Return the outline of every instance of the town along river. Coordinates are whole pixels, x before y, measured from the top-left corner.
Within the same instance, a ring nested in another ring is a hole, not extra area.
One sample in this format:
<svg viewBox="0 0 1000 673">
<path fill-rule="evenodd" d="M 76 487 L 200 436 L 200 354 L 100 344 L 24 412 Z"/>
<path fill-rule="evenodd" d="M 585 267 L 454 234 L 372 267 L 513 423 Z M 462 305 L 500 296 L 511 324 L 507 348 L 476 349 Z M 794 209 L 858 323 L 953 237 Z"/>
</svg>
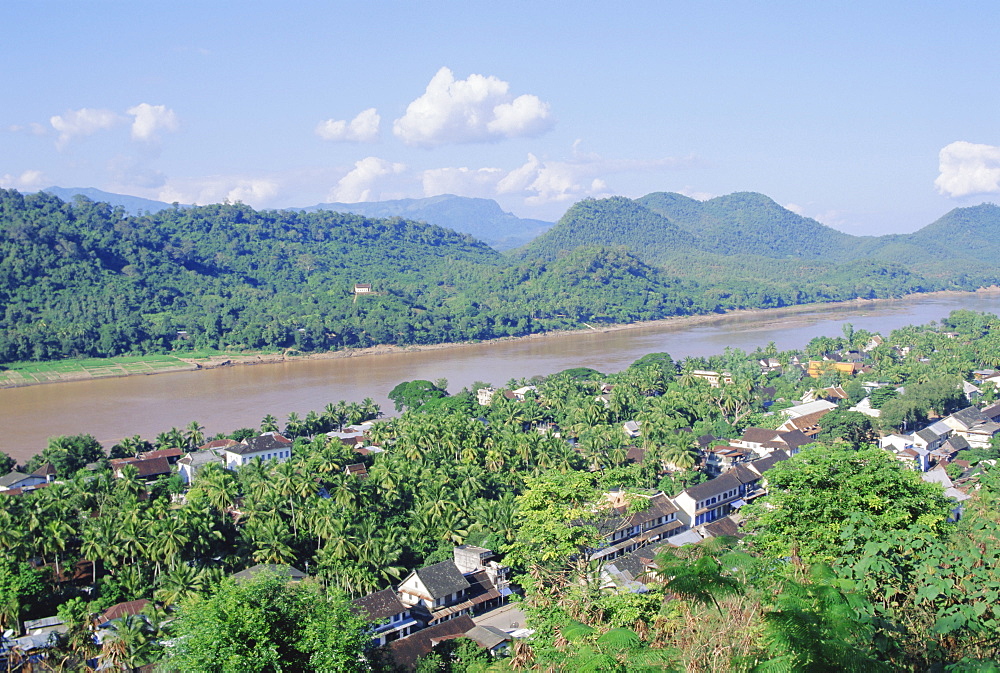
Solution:
<svg viewBox="0 0 1000 673">
<path fill-rule="evenodd" d="M 282 423 L 289 412 L 321 411 L 328 402 L 373 398 L 387 413 L 393 410 L 385 395 L 402 380 L 447 378 L 452 392 L 479 381 L 502 385 L 511 379 L 550 374 L 573 367 L 590 367 L 606 373 L 620 371 L 648 352 L 668 352 L 676 359 L 722 353 L 727 346 L 751 351 L 773 340 L 780 351 L 802 347 L 815 336 L 841 336 L 844 323 L 882 334 L 908 324 L 924 324 L 946 317 L 952 310 L 966 309 L 1000 314 L 1000 292 L 915 296 L 900 300 L 821 306 L 800 312 L 764 311 L 728 315 L 701 322 L 669 321 L 616 331 L 584 332 L 439 349 L 321 360 L 300 360 L 268 364 L 50 384 L 0 390 L 0 450 L 22 461 L 44 448 L 50 435 L 90 433 L 107 446 L 124 437 L 136 434 L 151 440 L 159 433 L 197 420 L 209 435 L 244 427 L 258 428 L 265 414 L 273 414 Z"/>
</svg>

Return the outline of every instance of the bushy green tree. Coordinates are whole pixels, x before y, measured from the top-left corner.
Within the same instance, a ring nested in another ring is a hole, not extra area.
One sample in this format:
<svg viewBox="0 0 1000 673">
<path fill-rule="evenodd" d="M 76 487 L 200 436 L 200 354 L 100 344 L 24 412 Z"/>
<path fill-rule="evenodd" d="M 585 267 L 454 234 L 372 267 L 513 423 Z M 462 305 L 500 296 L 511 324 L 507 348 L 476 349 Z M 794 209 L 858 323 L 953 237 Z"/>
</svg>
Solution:
<svg viewBox="0 0 1000 673">
<path fill-rule="evenodd" d="M 335 593 L 329 594 L 313 583 L 289 583 L 287 579 L 264 573 L 242 583 L 228 578 L 207 598 L 195 597 L 182 601 L 171 629 L 174 636 L 166 664 L 167 669 L 225 673 L 296 671 L 314 671 L 326 673 L 364 670 L 362 651 L 369 639 L 364 620 L 349 609 L 348 601 Z"/>
</svg>

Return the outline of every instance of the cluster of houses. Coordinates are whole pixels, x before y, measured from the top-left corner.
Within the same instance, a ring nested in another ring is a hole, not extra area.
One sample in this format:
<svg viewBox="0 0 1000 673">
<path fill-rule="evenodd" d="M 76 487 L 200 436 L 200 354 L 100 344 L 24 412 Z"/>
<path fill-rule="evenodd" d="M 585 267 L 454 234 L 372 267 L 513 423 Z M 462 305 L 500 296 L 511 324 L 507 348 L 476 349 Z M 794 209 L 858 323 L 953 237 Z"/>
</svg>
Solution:
<svg viewBox="0 0 1000 673">
<path fill-rule="evenodd" d="M 494 654 L 502 652 L 523 630 L 515 628 L 505 630 L 489 624 L 477 625 L 472 617 L 505 605 L 512 593 L 508 568 L 495 561 L 493 552 L 484 548 L 468 545 L 454 547 L 453 558 L 414 570 L 393 589 L 385 589 L 354 600 L 355 609 L 372 623 L 373 645 L 387 647 L 396 665 L 411 668 L 417 658 L 445 639 L 468 637 Z"/>
</svg>

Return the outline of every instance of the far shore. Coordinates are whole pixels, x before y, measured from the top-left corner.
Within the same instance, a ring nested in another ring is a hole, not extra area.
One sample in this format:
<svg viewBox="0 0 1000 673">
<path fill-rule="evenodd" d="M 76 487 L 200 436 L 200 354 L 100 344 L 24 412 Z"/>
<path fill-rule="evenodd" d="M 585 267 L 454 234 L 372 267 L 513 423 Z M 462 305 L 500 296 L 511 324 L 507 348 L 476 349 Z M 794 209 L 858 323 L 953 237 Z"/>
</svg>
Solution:
<svg viewBox="0 0 1000 673">
<path fill-rule="evenodd" d="M 262 365 L 300 361 L 379 356 L 386 354 L 460 348 L 520 340 L 555 339 L 577 336 L 588 333 L 600 333 L 643 328 L 670 327 L 683 328 L 741 318 L 768 316 L 779 317 L 814 311 L 825 308 L 856 308 L 860 306 L 890 303 L 921 297 L 946 296 L 959 296 L 972 293 L 957 291 L 940 291 L 925 293 L 915 293 L 898 298 L 868 299 L 805 304 L 771 309 L 745 309 L 719 313 L 672 317 L 651 321 L 595 326 L 585 324 L 579 330 L 557 330 L 516 337 L 502 337 L 488 340 L 461 342 L 446 342 L 433 344 L 385 345 L 301 354 L 269 353 L 226 353 L 200 358 L 188 358 L 172 354 L 179 361 L 179 365 L 154 368 L 142 372 L 113 367 L 114 358 L 109 358 L 107 371 L 95 373 L 87 371 L 64 372 L 42 381 L 0 382 L 0 388 L 9 388 L 105 378 L 155 374 L 234 366 Z M 1000 293 L 999 286 L 978 289 L 976 293 Z"/>
</svg>

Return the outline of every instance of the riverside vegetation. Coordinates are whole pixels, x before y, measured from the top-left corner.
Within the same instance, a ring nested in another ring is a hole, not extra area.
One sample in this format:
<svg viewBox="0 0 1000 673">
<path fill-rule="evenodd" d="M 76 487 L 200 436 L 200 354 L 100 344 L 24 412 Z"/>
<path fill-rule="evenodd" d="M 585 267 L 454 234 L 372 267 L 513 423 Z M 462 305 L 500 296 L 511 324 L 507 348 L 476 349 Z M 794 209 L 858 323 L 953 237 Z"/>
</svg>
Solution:
<svg viewBox="0 0 1000 673">
<path fill-rule="evenodd" d="M 939 487 L 868 444 L 882 431 L 965 406 L 958 386 L 975 368 L 1000 366 L 1000 318 L 957 311 L 939 325 L 898 329 L 871 352 L 873 371 L 861 377 L 905 387 L 876 401 L 884 413 L 877 421 L 842 408 L 834 411 L 814 445 L 767 472 L 772 492 L 749 510 L 745 540 L 720 539 L 660 553 L 657 583 L 646 593 L 608 591 L 587 559 L 598 538 L 591 507 L 608 488 L 661 489 L 670 496 L 707 477 L 698 468 L 697 436 L 734 437 L 746 427 L 773 424 L 760 390 L 773 386 L 773 399 L 796 399 L 814 388 L 842 383 L 854 403 L 864 394 L 860 384 L 831 370 L 817 380 L 788 364 L 791 358 L 868 344 L 871 334 L 846 328 L 843 338 L 816 338 L 803 352 L 737 351 L 675 363 L 667 354 L 650 354 L 617 374 L 580 369 L 504 386 L 537 385 L 522 403 L 498 394 L 483 408 L 469 389 L 449 395 L 446 381 L 405 381 L 389 394 L 403 415 L 373 424 L 369 440 L 387 450 L 362 458 L 324 432 L 380 415 L 373 403 L 332 403 L 303 417 L 263 418 L 260 428 L 235 430 L 234 440 L 277 429 L 294 439 L 292 460 L 279 464 L 255 462 L 234 472 L 207 465 L 186 493 L 176 476 L 145 485 L 129 465 L 114 479 L 101 448 L 90 436 L 56 438 L 26 469 L 52 462 L 60 478 L 48 487 L 0 499 L 0 627 L 58 612 L 70 628 L 48 660 L 70 671 L 93 657 L 120 670 L 158 661 L 163 670 L 247 671 L 358 670 L 385 662 L 364 656 L 364 625 L 347 611 L 347 599 L 389 586 L 415 568 L 449 558 L 454 544 L 474 544 L 500 551 L 525 593 L 522 604 L 535 635 L 515 647 L 514 656 L 496 661 L 458 649 L 431 654 L 417 670 L 460 671 L 524 669 L 773 671 L 992 670 L 1000 659 L 1000 473 L 993 469 L 998 447 L 965 452 L 978 483 L 959 523 L 946 523 L 951 506 Z M 121 600 L 153 599 L 148 615 L 119 622 L 98 652 L 86 628 L 90 615 Z M 257 562 L 305 567 L 320 583 L 292 586 L 268 577 L 239 586 L 225 576 Z M 195 447 L 206 441 L 197 422 L 147 441 L 136 436 L 112 448 L 111 456 L 125 456 L 155 447 Z M 643 462 L 628 461 L 623 421 L 642 420 Z M 729 371 L 734 382 L 714 389 L 691 372 L 708 368 Z M 363 460 L 370 476 L 362 481 L 344 473 L 344 466 Z M 763 373 L 756 361 L 773 356 L 785 366 Z M 603 383 L 614 384 L 607 404 L 596 398 Z M 558 427 L 562 437 L 538 429 Z"/>
<path fill-rule="evenodd" d="M 953 211 L 937 222 L 907 236 L 852 237 L 793 214 L 760 194 L 735 194 L 701 203 L 676 194 L 654 194 L 633 201 L 619 197 L 575 204 L 553 228 L 524 247 L 503 255 L 468 235 L 398 218 L 378 219 L 333 212 L 257 211 L 240 203 L 169 209 L 137 216 L 79 196 L 71 205 L 49 194 L 0 191 L 0 363 L 212 350 L 233 352 L 258 349 L 310 352 L 389 344 L 422 344 L 477 340 L 746 308 L 767 308 L 814 302 L 895 296 L 944 289 L 972 290 L 995 283 L 1000 274 L 990 242 L 998 239 L 1000 208 L 987 205 Z M 354 295 L 355 284 L 371 284 L 372 293 Z"/>
</svg>

